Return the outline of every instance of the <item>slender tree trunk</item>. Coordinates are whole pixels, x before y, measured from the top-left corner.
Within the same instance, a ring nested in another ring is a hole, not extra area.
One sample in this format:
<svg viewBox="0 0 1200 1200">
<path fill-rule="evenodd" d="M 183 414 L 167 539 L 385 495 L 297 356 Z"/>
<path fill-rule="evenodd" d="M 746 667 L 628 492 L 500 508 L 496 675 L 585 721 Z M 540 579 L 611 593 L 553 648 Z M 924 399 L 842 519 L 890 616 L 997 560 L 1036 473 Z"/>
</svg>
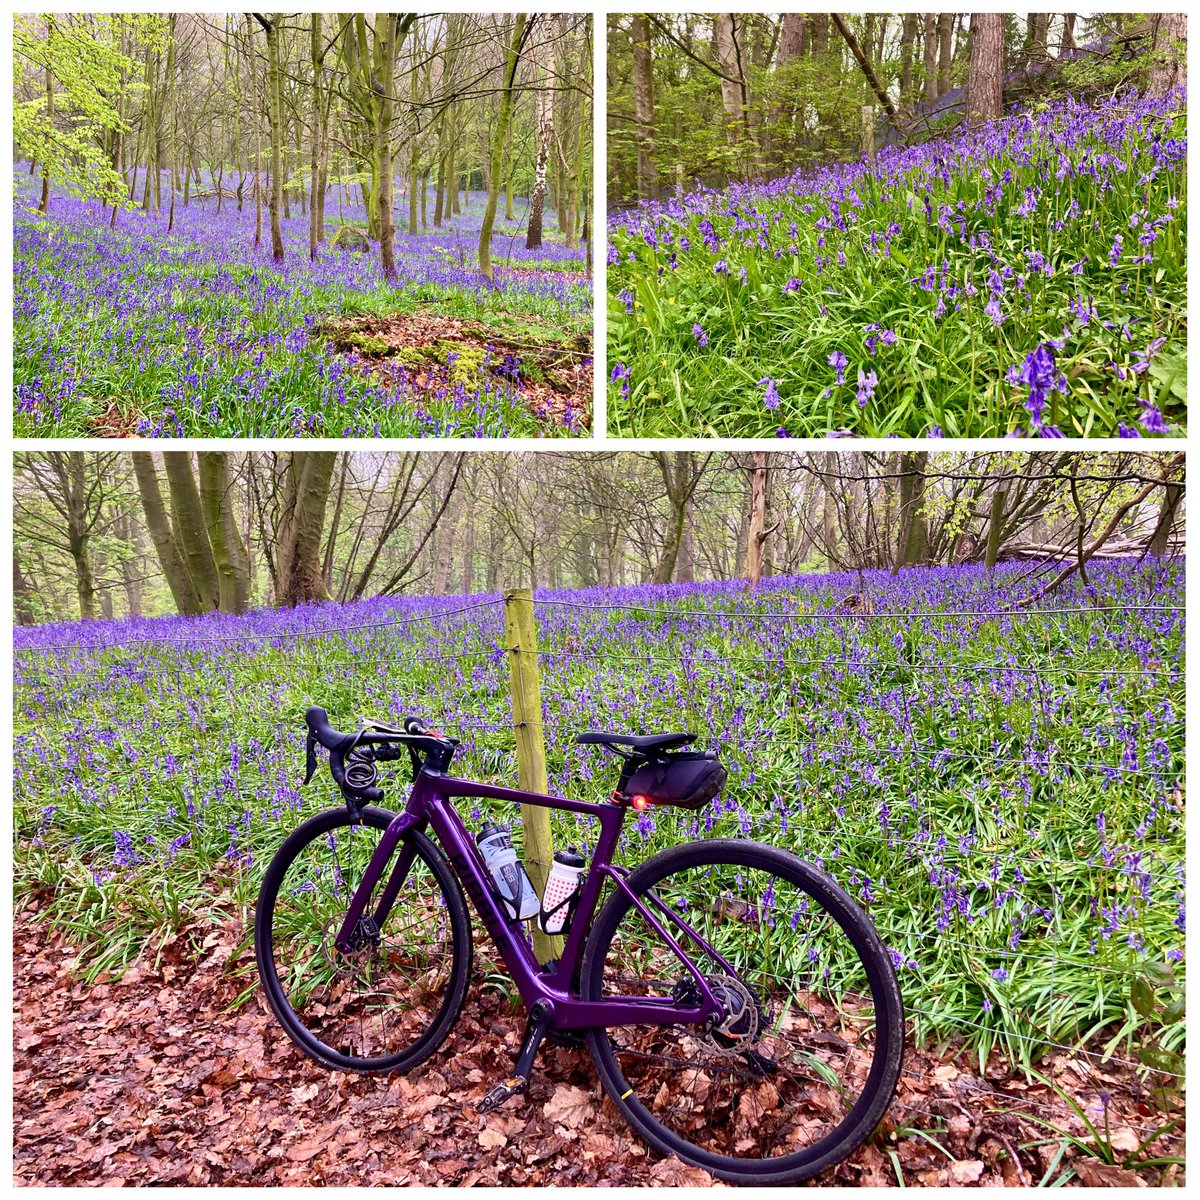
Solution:
<svg viewBox="0 0 1200 1200">
<path fill-rule="evenodd" d="M 480 234 L 478 254 L 481 272 L 488 281 L 494 280 L 494 271 L 491 262 L 491 238 L 497 209 L 500 177 L 503 166 L 503 154 L 512 112 L 514 82 L 523 44 L 527 15 L 519 12 L 514 20 L 505 71 L 504 82 L 496 128 L 494 133 L 488 186 L 488 197 Z"/>
<path fill-rule="evenodd" d="M 123 554 L 121 564 L 122 580 L 125 593 L 128 615 L 133 618 L 142 617 L 142 603 L 143 591 L 141 575 L 144 546 L 143 533 L 140 524 L 125 514 L 120 526 L 121 534 L 133 551 L 133 555 Z"/>
<path fill-rule="evenodd" d="M 176 108 L 176 95 L 175 72 L 176 54 L 175 27 L 176 17 L 173 13 L 170 19 L 170 37 L 167 60 L 167 116 L 169 123 L 169 133 L 168 152 L 170 160 L 170 194 L 167 233 L 171 233 L 173 229 L 176 197 L 176 173 L 178 150 L 178 126 Z"/>
<path fill-rule="evenodd" d="M 382 76 L 380 82 L 383 92 L 377 104 L 376 141 L 375 151 L 379 165 L 378 194 L 378 210 L 381 265 L 385 278 L 393 281 L 396 277 L 394 230 L 394 186 L 391 138 L 395 85 L 395 66 L 398 49 L 397 39 L 399 18 L 395 13 L 382 16 L 383 32 L 380 38 L 377 57 Z"/>
<path fill-rule="evenodd" d="M 635 118 L 634 138 L 637 149 L 637 188 L 639 200 L 657 200 L 659 192 L 655 157 L 653 71 L 650 24 L 647 14 L 635 14 L 632 19 L 633 65 L 633 87 Z"/>
<path fill-rule="evenodd" d="M 1063 28 L 1060 42 L 1059 53 L 1060 57 L 1075 49 L 1074 30 L 1077 15 L 1073 13 L 1068 13 L 1063 15 Z"/>
<path fill-rule="evenodd" d="M 912 78 L 913 56 L 917 33 L 918 14 L 904 14 L 901 37 L 901 61 L 899 87 L 901 105 L 912 102 Z"/>
<path fill-rule="evenodd" d="M 752 466 L 750 481 L 750 502 L 746 560 L 746 578 L 750 589 L 758 589 L 763 573 L 764 546 L 768 535 L 766 527 L 767 503 L 767 456 L 765 452 L 757 451 L 751 455 Z"/>
<path fill-rule="evenodd" d="M 332 577 L 337 539 L 340 528 L 343 505 L 349 471 L 349 453 L 345 452 L 340 455 L 341 460 L 337 493 L 334 510 L 326 540 L 326 545 L 322 568 L 322 574 L 327 590 L 332 594 Z"/>
<path fill-rule="evenodd" d="M 28 626 L 35 624 L 34 603 L 34 590 L 22 572 L 20 563 L 14 548 L 13 559 L 13 592 L 14 614 L 17 625 Z"/>
<path fill-rule="evenodd" d="M 534 184 L 530 200 L 526 245 L 527 249 L 539 248 L 542 244 L 543 209 L 547 187 L 547 168 L 553 135 L 553 94 L 550 89 L 548 75 L 543 70 L 540 80 L 540 86 L 535 95 L 535 120 L 537 145 Z"/>
<path fill-rule="evenodd" d="M 250 35 L 249 17 L 247 17 L 247 58 L 251 80 L 252 106 L 251 110 L 254 129 L 254 178 L 255 214 L 255 232 L 254 247 L 257 251 L 262 241 L 261 131 L 259 118 L 258 73 L 254 55 L 253 39 Z"/>
<path fill-rule="evenodd" d="M 1004 486 L 998 484 L 992 498 L 990 507 L 985 554 L 985 568 L 990 571 L 996 566 L 1003 535 L 1003 520 L 1007 497 L 1007 492 Z"/>
<path fill-rule="evenodd" d="M 735 14 L 719 13 L 714 16 L 714 26 L 717 62 L 721 72 L 721 91 L 725 117 L 727 142 L 732 146 L 740 144 L 749 134 L 750 98 L 744 72 L 744 57 L 742 45 L 741 19 Z"/>
<path fill-rule="evenodd" d="M 48 213 L 49 209 L 51 184 L 48 160 L 43 160 L 42 188 L 38 211 L 44 214 Z M 48 61 L 45 70 L 46 106 L 47 121 L 52 127 L 54 118 L 54 96 L 53 75 Z M 52 22 L 48 22 L 48 26 L 52 28 Z"/>
<path fill-rule="evenodd" d="M 938 63 L 938 97 L 942 96 L 951 90 L 952 46 L 953 39 L 954 13 L 941 13 L 938 19 L 939 56 Z"/>
<path fill-rule="evenodd" d="M 923 59 L 924 97 L 927 104 L 935 101 L 938 97 L 937 72 L 937 14 L 925 14 L 923 20 Z"/>
<path fill-rule="evenodd" d="M 316 261 L 319 236 L 319 201 L 322 128 L 321 76 L 323 49 L 322 44 L 322 14 L 315 12 L 311 15 L 310 46 L 310 63 L 313 75 L 311 92 L 312 114 L 312 143 L 310 159 L 309 247 L 310 261 Z"/>
<path fill-rule="evenodd" d="M 927 517 L 924 511 L 925 473 L 928 457 L 926 451 L 901 454 L 900 505 L 901 528 L 891 574 L 896 575 L 903 566 L 919 566 L 925 559 L 928 543 Z"/>
<path fill-rule="evenodd" d="M 265 31 L 268 54 L 268 78 L 271 149 L 272 192 L 270 210 L 272 256 L 275 261 L 282 262 L 285 256 L 281 225 L 281 215 L 284 201 L 283 178 L 283 148 L 284 140 L 282 90 L 282 69 L 280 59 L 278 26 L 279 17 L 269 21 L 259 14 L 253 14 Z"/>
</svg>

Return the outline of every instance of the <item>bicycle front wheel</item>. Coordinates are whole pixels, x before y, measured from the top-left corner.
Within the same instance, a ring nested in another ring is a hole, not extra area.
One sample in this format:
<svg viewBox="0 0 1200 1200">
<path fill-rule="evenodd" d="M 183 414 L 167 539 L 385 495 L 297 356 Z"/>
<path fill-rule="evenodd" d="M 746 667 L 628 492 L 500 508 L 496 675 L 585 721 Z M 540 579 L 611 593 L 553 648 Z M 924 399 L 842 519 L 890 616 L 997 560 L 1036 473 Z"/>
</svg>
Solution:
<svg viewBox="0 0 1200 1200">
<path fill-rule="evenodd" d="M 785 1184 L 808 1179 L 842 1160 L 870 1135 L 891 1101 L 900 1074 L 904 1034 L 902 1002 L 890 957 L 863 911 L 830 877 L 783 850 L 746 841 L 712 840 L 677 846 L 651 858 L 627 876 L 627 886 L 684 948 L 726 1011 L 713 1027 L 631 1025 L 589 1031 L 589 1047 L 603 1086 L 624 1117 L 651 1146 L 734 1183 Z M 699 996 L 692 975 L 623 890 L 617 889 L 601 910 L 587 944 L 581 976 L 581 993 L 589 1000 L 650 996 L 694 1008 Z"/>
<path fill-rule="evenodd" d="M 412 830 L 401 844 L 414 854 L 406 880 L 381 927 L 374 927 L 375 903 L 387 882 L 391 864 L 376 887 L 356 935 L 357 949 L 346 955 L 334 944 L 351 900 L 393 813 L 367 806 L 356 820 L 345 808 L 322 812 L 295 829 L 274 857 L 264 877 L 256 909 L 255 940 L 258 971 L 270 1007 L 292 1040 L 315 1060 L 339 1070 L 407 1072 L 438 1049 L 459 1015 L 470 975 L 471 941 L 469 917 L 462 891 L 443 855 L 425 835 Z"/>
</svg>

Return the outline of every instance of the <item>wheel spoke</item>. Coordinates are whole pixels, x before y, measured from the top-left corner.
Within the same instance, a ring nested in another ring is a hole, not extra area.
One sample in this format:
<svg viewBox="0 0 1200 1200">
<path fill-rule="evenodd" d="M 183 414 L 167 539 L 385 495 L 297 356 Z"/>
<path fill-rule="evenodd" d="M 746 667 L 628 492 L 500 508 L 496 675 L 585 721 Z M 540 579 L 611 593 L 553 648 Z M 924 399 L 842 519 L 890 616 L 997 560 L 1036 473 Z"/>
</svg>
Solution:
<svg viewBox="0 0 1200 1200">
<path fill-rule="evenodd" d="M 274 963 L 275 987 L 268 986 L 274 1008 L 288 1030 L 310 1054 L 346 1065 L 384 1069 L 417 1052 L 453 1002 L 455 1015 L 465 986 L 465 970 L 456 967 L 458 938 L 465 943 L 469 933 L 464 910 L 457 939 L 452 931 L 444 887 L 421 852 L 415 855 L 408 877 L 381 930 L 373 928 L 374 896 L 370 897 L 348 953 L 335 946 L 350 902 L 378 844 L 383 829 L 369 823 L 351 825 L 347 823 L 313 835 L 283 868 L 271 908 L 270 959 Z"/>
<path fill-rule="evenodd" d="M 800 863 L 792 874 L 778 871 L 769 851 L 762 866 L 752 861 L 760 848 L 731 852 L 731 862 L 704 861 L 702 844 L 682 849 L 692 856 L 643 887 L 691 929 L 691 936 L 667 920 L 724 1011 L 711 1026 L 621 1026 L 608 1029 L 608 1045 L 595 1042 L 602 1079 L 636 1126 L 663 1138 L 678 1155 L 722 1172 L 721 1163 L 778 1163 L 796 1179 L 803 1178 L 807 1151 L 833 1133 L 846 1138 L 848 1151 L 863 1137 L 862 1114 L 878 1107 L 876 1089 L 890 1098 L 896 1072 L 881 1084 L 871 1073 L 876 1053 L 877 1004 L 865 959 L 831 911 L 827 880 L 819 894 L 811 889 Z M 600 998 L 655 996 L 693 1009 L 702 998 L 692 975 L 635 907 L 626 905 L 606 937 Z M 895 978 L 876 938 L 869 948 L 875 977 Z M 900 1021 L 891 1036 L 902 1037 Z"/>
</svg>

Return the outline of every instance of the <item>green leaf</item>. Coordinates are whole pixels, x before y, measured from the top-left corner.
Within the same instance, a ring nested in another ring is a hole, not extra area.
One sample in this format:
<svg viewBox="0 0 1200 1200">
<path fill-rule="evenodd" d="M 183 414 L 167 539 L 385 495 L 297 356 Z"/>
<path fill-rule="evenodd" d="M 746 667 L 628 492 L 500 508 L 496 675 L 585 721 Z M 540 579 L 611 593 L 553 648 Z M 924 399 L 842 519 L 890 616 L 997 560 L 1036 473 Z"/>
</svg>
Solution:
<svg viewBox="0 0 1200 1200">
<path fill-rule="evenodd" d="M 1175 986 L 1176 980 L 1173 968 L 1166 962 L 1159 960 L 1152 960 L 1145 963 L 1145 972 L 1147 979 L 1157 988 L 1171 988 Z"/>
<path fill-rule="evenodd" d="M 1139 976 L 1133 979 L 1130 989 L 1130 1000 L 1135 1010 L 1144 1017 L 1149 1018 L 1153 1016 L 1157 1007 L 1157 1002 L 1153 988 L 1145 978 Z"/>
</svg>

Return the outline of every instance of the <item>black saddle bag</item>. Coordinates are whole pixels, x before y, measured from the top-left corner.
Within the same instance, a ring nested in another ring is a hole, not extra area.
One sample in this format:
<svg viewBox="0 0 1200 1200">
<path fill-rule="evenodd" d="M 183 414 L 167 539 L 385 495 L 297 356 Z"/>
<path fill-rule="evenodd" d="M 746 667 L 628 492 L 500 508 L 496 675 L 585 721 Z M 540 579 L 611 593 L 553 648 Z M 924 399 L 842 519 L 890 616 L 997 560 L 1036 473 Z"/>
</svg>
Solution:
<svg viewBox="0 0 1200 1200">
<path fill-rule="evenodd" d="M 720 793 L 727 779 L 727 772 L 713 751 L 699 752 L 681 752 L 663 756 L 660 760 L 643 764 L 634 771 L 623 788 L 623 795 L 631 800 L 642 795 L 655 805 L 669 805 L 695 810 L 703 807 Z"/>
</svg>

